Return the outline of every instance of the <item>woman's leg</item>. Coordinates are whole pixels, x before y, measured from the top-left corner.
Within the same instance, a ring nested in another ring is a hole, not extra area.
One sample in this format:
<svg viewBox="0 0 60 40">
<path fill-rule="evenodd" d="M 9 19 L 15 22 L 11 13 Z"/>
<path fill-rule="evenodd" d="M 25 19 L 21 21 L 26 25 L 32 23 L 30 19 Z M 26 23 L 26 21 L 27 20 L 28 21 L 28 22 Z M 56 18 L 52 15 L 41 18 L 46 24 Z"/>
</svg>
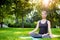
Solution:
<svg viewBox="0 0 60 40">
<path fill-rule="evenodd" d="M 42 38 L 42 35 L 41 34 L 37 34 L 33 32 L 34 33 L 29 34 L 33 37 L 36 38 Z"/>
<path fill-rule="evenodd" d="M 45 34 L 47 35 L 42 35 L 42 38 L 52 38 L 48 35 L 50 34 Z"/>
<path fill-rule="evenodd" d="M 40 40 L 37 38 L 41 38 L 42 36 L 42 35 L 34 33 L 29 34 L 32 36 L 32 40 Z"/>
</svg>

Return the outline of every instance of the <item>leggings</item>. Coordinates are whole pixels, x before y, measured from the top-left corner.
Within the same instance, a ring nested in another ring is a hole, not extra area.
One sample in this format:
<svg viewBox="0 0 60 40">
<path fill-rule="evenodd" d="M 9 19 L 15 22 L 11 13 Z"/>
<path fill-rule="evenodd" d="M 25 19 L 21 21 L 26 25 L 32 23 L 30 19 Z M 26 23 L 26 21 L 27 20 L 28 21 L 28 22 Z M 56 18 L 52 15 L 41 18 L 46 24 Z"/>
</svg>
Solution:
<svg viewBox="0 0 60 40">
<path fill-rule="evenodd" d="M 44 34 L 40 34 L 32 33 L 30 35 L 35 38 L 52 38 L 48 35 L 50 34 L 47 34 L 43 36 L 42 35 Z"/>
</svg>

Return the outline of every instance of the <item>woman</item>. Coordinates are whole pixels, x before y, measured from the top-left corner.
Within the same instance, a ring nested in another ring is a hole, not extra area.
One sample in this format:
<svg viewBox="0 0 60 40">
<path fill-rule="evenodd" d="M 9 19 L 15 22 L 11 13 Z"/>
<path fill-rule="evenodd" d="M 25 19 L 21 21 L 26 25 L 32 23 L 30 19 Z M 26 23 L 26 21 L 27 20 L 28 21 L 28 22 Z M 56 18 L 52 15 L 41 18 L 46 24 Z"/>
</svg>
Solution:
<svg viewBox="0 0 60 40">
<path fill-rule="evenodd" d="M 42 38 L 45 37 L 43 38 L 48 37 L 52 38 L 55 37 L 60 37 L 60 35 L 53 35 L 51 31 L 51 25 L 50 21 L 46 19 L 47 15 L 47 12 L 46 11 L 42 11 L 41 15 L 42 17 L 42 19 L 38 21 L 36 28 L 32 31 L 28 33 L 33 37 L 36 38 Z M 35 33 L 36 30 L 37 32 L 38 27 L 40 29 L 38 34 Z"/>
</svg>

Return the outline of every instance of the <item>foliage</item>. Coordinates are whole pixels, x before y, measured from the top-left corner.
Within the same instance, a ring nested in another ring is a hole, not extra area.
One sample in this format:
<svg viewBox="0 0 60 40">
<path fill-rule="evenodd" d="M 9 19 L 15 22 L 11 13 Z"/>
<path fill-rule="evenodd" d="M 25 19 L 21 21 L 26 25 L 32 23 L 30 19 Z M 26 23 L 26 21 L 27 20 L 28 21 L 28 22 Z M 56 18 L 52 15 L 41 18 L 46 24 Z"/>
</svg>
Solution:
<svg viewBox="0 0 60 40">
<path fill-rule="evenodd" d="M 60 26 L 60 22 L 59 24 L 60 20 L 60 11 L 59 13 L 60 9 L 59 7 L 60 3 L 60 0 L 53 0 L 50 5 L 50 2 L 48 7 L 45 7 L 41 2 L 35 3 L 29 3 L 30 0 L 1 0 L 0 3 L 0 23 L 2 24 L 3 21 L 6 25 L 6 23 L 9 24 L 17 26 L 19 26 L 20 23 L 20 27 L 29 27 L 27 26 L 34 27 L 35 27 L 34 21 L 35 22 L 41 19 L 41 12 L 42 10 L 46 10 L 48 14 L 47 19 L 51 21 L 52 27 Z M 32 17 L 29 19 L 29 14 L 31 14 L 31 12 L 34 11 L 36 12 L 32 13 L 34 15 L 30 15 Z M 30 20 L 32 20 L 32 23 L 24 22 L 27 20 L 28 20 L 31 22 Z M 14 13 L 15 17 L 15 18 L 12 17 Z M 27 14 L 28 16 L 26 16 Z M 43 0 L 41 0 L 41 1 L 42 1 Z M 32 2 L 33 2 L 33 1 L 32 0 Z M 37 13 L 36 11 L 37 10 Z M 10 20 L 10 21 L 9 22 L 9 20 Z M 14 23 L 14 21 L 15 21 L 15 22 Z M 26 26 L 24 26 L 24 25 L 25 25 Z"/>
</svg>

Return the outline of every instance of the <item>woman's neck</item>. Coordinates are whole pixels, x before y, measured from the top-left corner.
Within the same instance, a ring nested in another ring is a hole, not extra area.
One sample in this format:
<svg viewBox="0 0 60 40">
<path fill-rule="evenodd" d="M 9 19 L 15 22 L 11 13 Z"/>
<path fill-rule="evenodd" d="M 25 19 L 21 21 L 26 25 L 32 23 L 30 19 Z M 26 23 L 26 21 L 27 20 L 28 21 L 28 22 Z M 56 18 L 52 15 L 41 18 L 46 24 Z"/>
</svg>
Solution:
<svg viewBox="0 0 60 40">
<path fill-rule="evenodd" d="M 41 22 L 42 24 L 46 23 L 46 19 L 42 19 Z"/>
<path fill-rule="evenodd" d="M 43 19 L 41 20 L 45 20 L 47 19 Z"/>
</svg>

